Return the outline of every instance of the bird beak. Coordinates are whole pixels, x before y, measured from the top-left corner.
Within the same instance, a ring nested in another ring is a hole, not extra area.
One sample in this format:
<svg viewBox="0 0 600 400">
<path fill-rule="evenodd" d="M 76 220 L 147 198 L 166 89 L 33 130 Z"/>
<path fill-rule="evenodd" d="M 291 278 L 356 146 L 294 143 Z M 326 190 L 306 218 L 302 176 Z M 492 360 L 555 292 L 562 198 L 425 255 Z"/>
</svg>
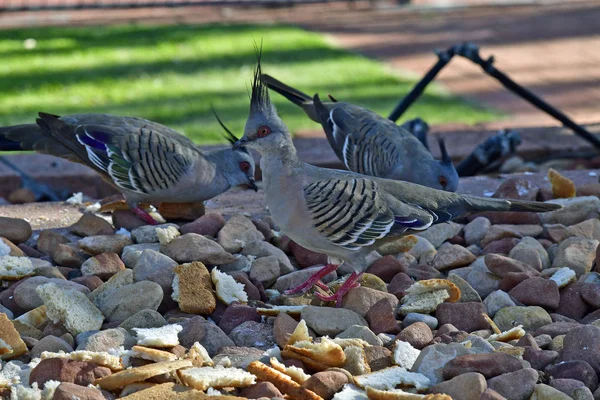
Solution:
<svg viewBox="0 0 600 400">
<path fill-rule="evenodd" d="M 249 141 L 247 137 L 245 136 L 243 136 L 243 137 L 235 142 L 232 146 L 233 150 L 236 150 L 241 148 L 246 145 Z"/>
<path fill-rule="evenodd" d="M 258 187 L 257 186 L 254 178 L 253 177 L 249 177 L 248 179 L 249 183 L 248 184 L 249 188 L 254 190 L 256 192 L 258 191 Z"/>
</svg>

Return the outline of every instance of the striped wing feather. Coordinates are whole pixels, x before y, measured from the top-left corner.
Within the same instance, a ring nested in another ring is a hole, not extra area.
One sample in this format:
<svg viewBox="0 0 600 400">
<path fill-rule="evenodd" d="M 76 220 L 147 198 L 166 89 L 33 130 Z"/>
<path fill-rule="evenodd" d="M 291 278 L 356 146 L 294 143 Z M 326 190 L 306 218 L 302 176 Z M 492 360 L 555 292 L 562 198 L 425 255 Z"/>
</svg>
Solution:
<svg viewBox="0 0 600 400">
<path fill-rule="evenodd" d="M 139 193 L 149 193 L 161 190 L 166 190 L 173 186 L 189 168 L 193 160 L 194 151 L 188 147 L 170 137 L 145 128 L 141 128 L 133 133 L 124 134 L 115 128 L 98 125 L 79 125 L 75 130 L 76 139 L 85 149 L 90 162 L 96 167 L 109 175 L 118 187 Z"/>
<path fill-rule="evenodd" d="M 347 249 L 356 250 L 374 244 L 376 240 L 389 236 L 401 235 L 409 229 L 418 230 L 427 228 L 433 221 L 433 216 L 412 206 L 398 203 L 392 208 L 388 206 L 376 182 L 368 179 L 354 178 L 350 179 L 332 179 L 316 181 L 304 187 L 304 194 L 315 228 L 332 243 Z"/>
</svg>

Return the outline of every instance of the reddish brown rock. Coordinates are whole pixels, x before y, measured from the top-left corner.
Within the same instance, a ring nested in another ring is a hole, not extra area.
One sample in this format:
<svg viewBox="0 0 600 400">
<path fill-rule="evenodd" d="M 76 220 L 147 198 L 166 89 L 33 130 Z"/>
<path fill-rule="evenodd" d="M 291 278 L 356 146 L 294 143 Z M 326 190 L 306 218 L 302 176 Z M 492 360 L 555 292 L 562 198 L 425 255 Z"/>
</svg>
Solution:
<svg viewBox="0 0 600 400">
<path fill-rule="evenodd" d="M 583 300 L 590 305 L 595 309 L 600 309 L 600 285 L 586 282 L 587 283 L 583 283 L 580 292 L 580 294 Z"/>
<path fill-rule="evenodd" d="M 252 219 L 251 221 L 257 229 L 258 230 L 262 233 L 265 239 L 265 241 L 270 242 L 273 237 L 273 233 L 269 224 L 263 220 L 256 219 Z"/>
<path fill-rule="evenodd" d="M 553 322 L 549 324 L 543 326 L 537 329 L 533 334 L 536 337 L 542 335 L 548 335 L 553 338 L 560 335 L 563 335 L 574 329 L 578 328 L 582 325 L 577 323 L 571 322 L 565 322 L 562 321 L 558 322 Z"/>
<path fill-rule="evenodd" d="M 484 391 L 479 400 L 507 400 L 506 398 L 501 395 L 497 392 L 489 388 Z"/>
<path fill-rule="evenodd" d="M 327 263 L 327 256 L 324 254 L 317 253 L 307 249 L 292 241 L 290 243 L 290 250 L 300 268 L 305 268 L 310 267 L 316 265 L 323 265 Z"/>
<path fill-rule="evenodd" d="M 531 277 L 529 274 L 520 272 L 510 272 L 504 276 L 500 282 L 499 287 L 500 290 L 507 292 L 511 291 L 515 287 L 522 282 L 530 278 Z"/>
<path fill-rule="evenodd" d="M 540 187 L 534 183 L 526 179 L 514 177 L 504 181 L 492 196 L 494 198 L 511 199 L 535 201 L 539 192 Z"/>
<path fill-rule="evenodd" d="M 138 227 L 146 225 L 136 214 L 129 210 L 117 210 L 112 213 L 112 219 L 114 227 L 117 229 L 123 228 L 130 231 Z"/>
<path fill-rule="evenodd" d="M 223 227 L 225 224 L 225 220 L 222 214 L 216 212 L 212 212 L 202 216 L 194 221 L 181 226 L 180 231 L 182 235 L 188 233 L 194 233 L 202 235 L 207 235 L 212 237 L 216 237 L 218 233 Z"/>
<path fill-rule="evenodd" d="M 314 374 L 306 381 L 301 386 L 314 392 L 326 400 L 331 399 L 348 381 L 347 375 L 341 372 L 335 371 L 322 371 Z"/>
<path fill-rule="evenodd" d="M 499 240 L 493 241 L 487 244 L 482 250 L 482 255 L 491 254 L 498 254 L 507 255 L 510 251 L 514 247 L 519 243 L 519 239 L 515 238 L 505 238 Z"/>
<path fill-rule="evenodd" d="M 250 321 L 260 322 L 261 318 L 257 311 L 252 307 L 238 303 L 232 303 L 225 311 L 219 323 L 219 326 L 227 335 L 235 328 L 245 322 Z"/>
<path fill-rule="evenodd" d="M 418 349 L 422 349 L 433 340 L 433 334 L 430 328 L 425 323 L 421 322 L 416 322 L 403 329 L 393 340 L 401 340 L 410 343 L 414 347 Z"/>
<path fill-rule="evenodd" d="M 538 276 L 539 272 L 528 265 L 514 259 L 497 254 L 487 254 L 484 258 L 485 264 L 489 271 L 495 275 L 500 277 L 504 277 L 511 272 L 520 273 L 525 273 L 531 276 Z"/>
<path fill-rule="evenodd" d="M 367 272 L 375 275 L 382 279 L 385 283 L 390 283 L 393 278 L 399 273 L 405 273 L 408 271 L 407 267 L 393 256 L 391 255 L 387 255 L 375 261 L 366 271 Z"/>
<path fill-rule="evenodd" d="M 248 296 L 248 300 L 260 300 L 262 299 L 261 287 L 264 291 L 264 289 L 259 281 L 251 280 L 247 274 L 239 271 L 229 273 L 236 281 L 236 282 L 240 283 L 244 285 L 244 289 Z M 260 285 L 261 289 L 257 286 Z"/>
<path fill-rule="evenodd" d="M 81 276 L 83 277 L 79 277 L 72 279 L 72 281 L 78 283 L 87 287 L 92 291 L 99 287 L 99 286 L 103 284 L 103 281 L 97 276 Z"/>
<path fill-rule="evenodd" d="M 248 399 L 273 398 L 283 398 L 283 394 L 270 382 L 259 382 L 257 383 L 242 389 L 239 395 Z"/>
<path fill-rule="evenodd" d="M 409 267 L 407 274 L 415 280 L 425 280 L 438 278 L 441 276 L 441 272 L 431 266 L 424 264 L 420 264 L 418 265 Z"/>
<path fill-rule="evenodd" d="M 36 201 L 36 197 L 35 193 L 31 190 L 26 188 L 18 188 L 8 194 L 7 199 L 10 203 L 15 204 L 20 204 L 33 203 Z"/>
<path fill-rule="evenodd" d="M 405 294 L 407 289 L 415 282 L 410 276 L 405 273 L 400 273 L 395 276 L 387 286 L 388 292 L 394 294 L 398 299 L 402 298 Z"/>
<path fill-rule="evenodd" d="M 366 360 L 370 367 L 372 372 L 387 368 L 392 366 L 392 354 L 390 350 L 385 347 L 381 346 L 368 346 L 364 348 Z"/>
<path fill-rule="evenodd" d="M 0 216 L 0 229 L 1 235 L 9 240 L 14 244 L 18 245 L 26 241 L 31 237 L 32 231 L 31 225 L 26 221 L 22 219 L 3 217 Z"/>
<path fill-rule="evenodd" d="M 275 319 L 273 326 L 273 331 L 276 343 L 279 347 L 283 349 L 287 343 L 291 335 L 298 325 L 298 321 L 297 321 L 286 313 L 280 313 Z"/>
<path fill-rule="evenodd" d="M 470 372 L 477 372 L 489 379 L 504 374 L 523 369 L 523 366 L 519 359 L 506 353 L 496 352 L 492 353 L 469 354 L 457 357 L 449 361 L 443 368 L 443 376 L 446 380 L 451 379 L 459 375 Z"/>
<path fill-rule="evenodd" d="M 591 311 L 590 305 L 582 299 L 581 292 L 583 286 L 582 282 L 576 282 L 571 284 L 570 284 L 560 290 L 560 299 L 558 308 L 556 309 L 556 313 L 577 320 L 579 320 Z"/>
<path fill-rule="evenodd" d="M 109 235 L 114 233 L 114 230 L 110 223 L 109 223 L 104 219 L 98 216 L 91 213 L 85 213 L 77 222 L 69 227 L 69 231 L 83 237 L 87 236 L 102 235 Z"/>
<path fill-rule="evenodd" d="M 571 361 L 566 361 L 553 365 L 549 365 L 545 370 L 545 374 L 553 379 L 575 379 L 584 383 L 590 390 L 594 390 L 598 384 L 598 378 L 593 368 L 586 362 L 582 360 L 575 360 Z"/>
<path fill-rule="evenodd" d="M 69 242 L 68 238 L 54 231 L 50 230 L 44 230 L 40 232 L 36 246 L 39 251 L 46 255 L 52 256 L 52 254 L 60 244 L 65 244 Z"/>
<path fill-rule="evenodd" d="M 535 213 L 523 212 L 482 212 L 480 213 L 476 213 L 468 216 L 469 221 L 476 218 L 476 217 L 481 216 L 489 219 L 492 224 L 509 224 L 513 225 L 524 224 L 540 224 L 540 220 L 539 216 Z"/>
<path fill-rule="evenodd" d="M 59 385 L 56 389 L 54 393 L 53 400 L 71 400 L 75 399 L 84 400 L 104 400 L 106 399 L 101 391 L 95 388 L 91 387 L 87 387 L 71 383 L 64 382 Z"/>
<path fill-rule="evenodd" d="M 549 279 L 540 278 L 536 277 L 532 277 L 523 281 L 514 287 L 509 293 L 510 295 L 523 304 L 529 306 L 539 306 L 547 308 L 556 309 L 559 304 L 560 296 L 558 286 L 555 282 Z"/>
<path fill-rule="evenodd" d="M 523 359 L 529 362 L 532 368 L 536 370 L 543 370 L 547 366 L 557 360 L 559 356 L 559 353 L 555 351 L 547 350 L 536 349 L 532 347 L 525 347 L 523 355 Z"/>
<path fill-rule="evenodd" d="M 90 258 L 81 265 L 81 271 L 84 276 L 96 276 L 105 281 L 117 273 L 125 269 L 125 266 L 117 253 L 102 253 Z"/>
<path fill-rule="evenodd" d="M 371 307 L 365 316 L 370 328 L 375 334 L 384 333 L 397 334 L 400 329 L 395 317 L 395 311 L 390 301 L 384 298 L 380 300 Z"/>
<path fill-rule="evenodd" d="M 459 330 L 463 330 L 467 332 L 472 332 L 477 330 L 488 329 L 489 325 L 482 315 L 488 313 L 485 306 L 483 303 L 471 302 L 467 302 L 463 303 L 442 303 L 437 307 L 435 315 L 439 322 L 439 325 L 450 324 L 457 328 Z"/>
<path fill-rule="evenodd" d="M 351 289 L 344 297 L 342 301 L 342 307 L 353 311 L 362 317 L 365 317 L 370 308 L 379 301 L 386 298 L 392 305 L 392 309 L 398 306 L 398 299 L 392 294 L 382 291 L 362 286 L 359 287 Z"/>
<path fill-rule="evenodd" d="M 538 372 L 530 367 L 498 376 L 488 380 L 488 387 L 508 399 L 515 400 L 528 400 L 534 392 L 538 377 Z"/>
<path fill-rule="evenodd" d="M 594 370 L 598 375 L 600 372 L 600 328 L 592 325 L 586 325 L 584 326 L 570 330 L 565 336 L 563 342 L 563 349 L 561 353 L 561 361 L 581 360 L 587 362 Z"/>
<path fill-rule="evenodd" d="M 437 384 L 430 389 L 430 393 L 441 393 L 449 395 L 454 399 L 473 400 L 479 400 L 484 391 L 486 390 L 487 386 L 486 380 L 484 376 L 475 372 L 467 373 L 455 377 L 447 381 Z"/>
<path fill-rule="evenodd" d="M 102 367 L 90 362 L 83 362 L 60 358 L 50 358 L 42 360 L 31 372 L 29 383 L 37 382 L 39 387 L 43 387 L 44 383 L 50 380 L 73 383 L 84 386 L 92 383 L 97 379 L 110 375 L 111 373 L 110 368 Z"/>
</svg>

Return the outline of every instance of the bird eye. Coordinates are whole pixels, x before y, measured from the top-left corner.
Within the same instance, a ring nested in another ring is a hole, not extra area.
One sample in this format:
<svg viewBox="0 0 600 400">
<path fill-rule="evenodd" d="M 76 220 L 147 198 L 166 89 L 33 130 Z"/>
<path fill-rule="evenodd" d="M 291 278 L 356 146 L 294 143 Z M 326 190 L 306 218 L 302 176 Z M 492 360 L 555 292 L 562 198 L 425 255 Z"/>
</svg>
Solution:
<svg viewBox="0 0 600 400">
<path fill-rule="evenodd" d="M 260 126 L 257 131 L 257 136 L 260 138 L 262 138 L 270 134 L 271 133 L 271 129 L 268 126 L 264 125 L 262 126 Z"/>
<path fill-rule="evenodd" d="M 239 165 L 241 169 L 245 173 L 249 171 L 250 167 L 250 163 L 245 161 L 242 162 L 241 161 Z"/>
<path fill-rule="evenodd" d="M 440 175 L 439 177 L 438 175 L 438 180 L 442 188 L 446 189 L 446 187 L 448 183 L 448 181 L 446 177 L 442 175 Z"/>
</svg>

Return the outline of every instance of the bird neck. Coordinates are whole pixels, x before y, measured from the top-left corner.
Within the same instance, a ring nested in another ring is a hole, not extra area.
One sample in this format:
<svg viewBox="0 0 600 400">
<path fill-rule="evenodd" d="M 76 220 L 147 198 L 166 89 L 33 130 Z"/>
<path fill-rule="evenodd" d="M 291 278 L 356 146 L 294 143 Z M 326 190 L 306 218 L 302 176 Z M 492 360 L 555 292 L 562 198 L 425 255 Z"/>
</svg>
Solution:
<svg viewBox="0 0 600 400">
<path fill-rule="evenodd" d="M 262 160 L 280 165 L 284 168 L 293 168 L 297 166 L 300 162 L 298 158 L 296 149 L 291 139 L 281 142 L 277 147 L 265 149 L 262 155 Z M 261 161 L 262 166 L 263 161 Z"/>
</svg>

